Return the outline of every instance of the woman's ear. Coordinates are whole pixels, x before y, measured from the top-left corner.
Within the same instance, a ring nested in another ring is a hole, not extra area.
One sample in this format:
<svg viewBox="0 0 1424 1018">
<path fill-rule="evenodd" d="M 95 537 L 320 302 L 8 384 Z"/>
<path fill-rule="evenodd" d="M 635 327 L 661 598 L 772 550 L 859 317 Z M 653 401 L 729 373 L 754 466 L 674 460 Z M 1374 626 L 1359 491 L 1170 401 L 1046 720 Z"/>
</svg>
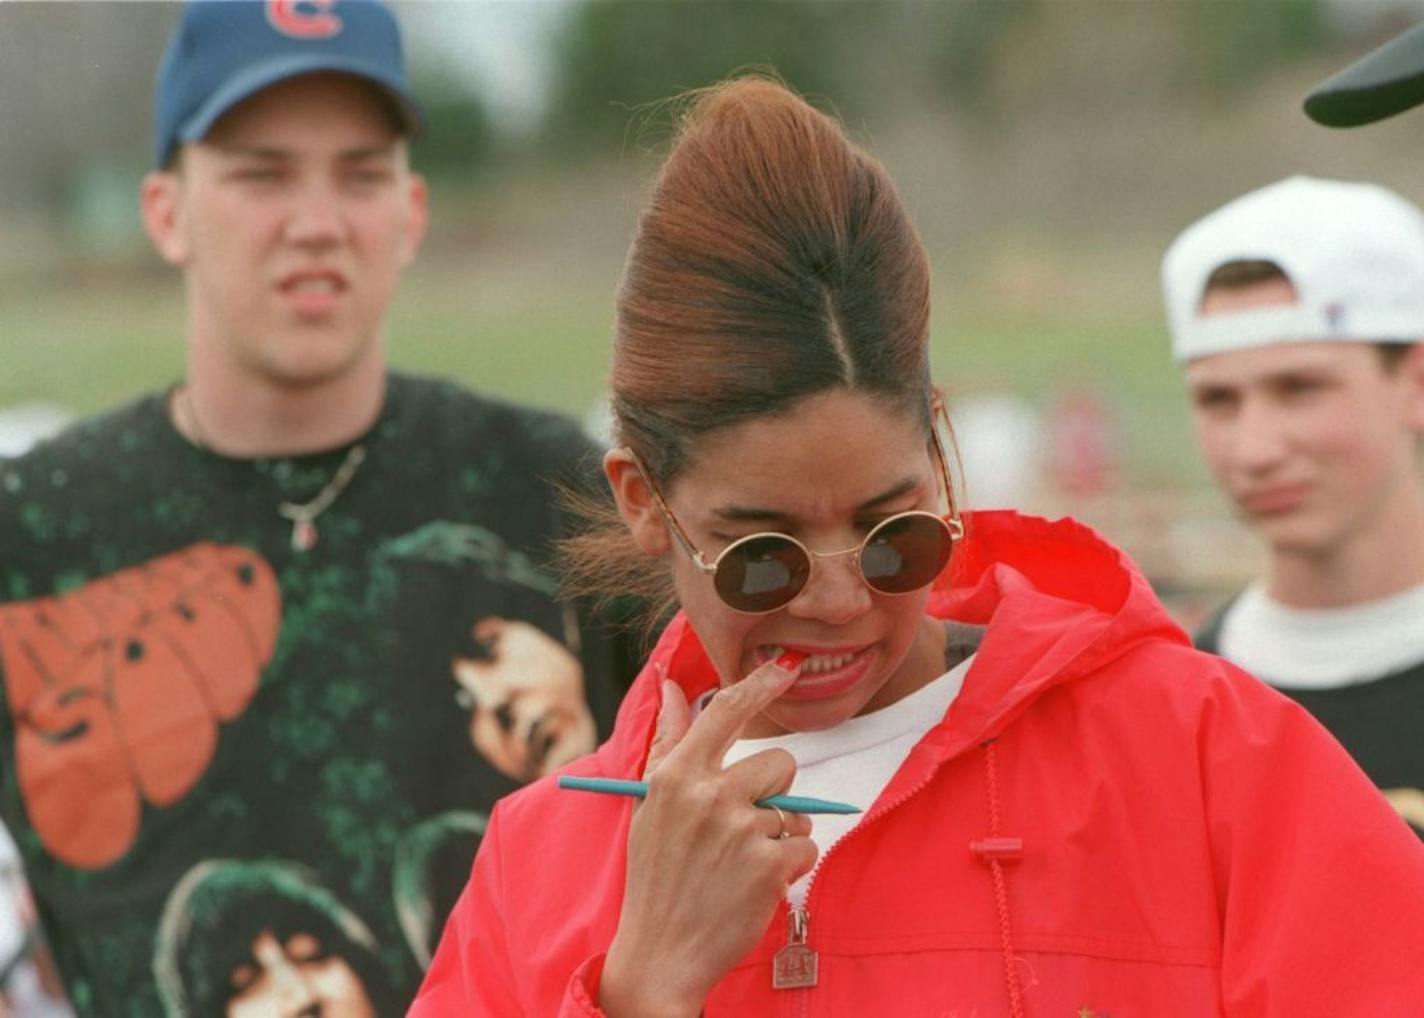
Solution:
<svg viewBox="0 0 1424 1018">
<path fill-rule="evenodd" d="M 634 541 L 644 553 L 655 556 L 664 555 L 670 548 L 672 539 L 666 522 L 656 503 L 652 492 L 631 451 L 625 447 L 610 449 L 604 456 L 603 466 L 619 512 L 627 526 Z"/>
</svg>

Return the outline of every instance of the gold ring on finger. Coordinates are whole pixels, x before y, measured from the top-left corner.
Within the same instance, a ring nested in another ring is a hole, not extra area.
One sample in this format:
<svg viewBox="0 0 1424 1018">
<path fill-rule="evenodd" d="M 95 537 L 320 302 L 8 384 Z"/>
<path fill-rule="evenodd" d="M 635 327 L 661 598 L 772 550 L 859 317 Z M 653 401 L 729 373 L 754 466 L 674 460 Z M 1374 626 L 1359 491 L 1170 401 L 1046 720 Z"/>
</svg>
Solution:
<svg viewBox="0 0 1424 1018">
<path fill-rule="evenodd" d="M 781 808 L 768 802 L 768 807 L 775 811 L 779 820 L 779 829 L 775 839 L 779 840 L 783 840 L 790 837 L 786 822 L 787 820 L 786 815 Z"/>
</svg>

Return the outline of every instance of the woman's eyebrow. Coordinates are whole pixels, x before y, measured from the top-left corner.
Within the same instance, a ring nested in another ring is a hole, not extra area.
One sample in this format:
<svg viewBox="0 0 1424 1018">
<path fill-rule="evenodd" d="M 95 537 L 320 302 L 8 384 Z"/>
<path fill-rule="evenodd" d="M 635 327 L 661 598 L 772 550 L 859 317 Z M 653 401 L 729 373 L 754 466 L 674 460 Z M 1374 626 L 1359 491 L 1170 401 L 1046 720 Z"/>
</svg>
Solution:
<svg viewBox="0 0 1424 1018">
<path fill-rule="evenodd" d="M 759 507 L 731 504 L 718 507 L 713 510 L 714 515 L 723 520 L 730 522 L 785 521 L 791 520 L 792 516 L 782 511 Z M 903 496 L 918 487 L 921 482 L 918 478 L 910 477 L 901 480 L 885 491 L 859 504 L 856 508 L 856 512 L 866 512 Z"/>
</svg>

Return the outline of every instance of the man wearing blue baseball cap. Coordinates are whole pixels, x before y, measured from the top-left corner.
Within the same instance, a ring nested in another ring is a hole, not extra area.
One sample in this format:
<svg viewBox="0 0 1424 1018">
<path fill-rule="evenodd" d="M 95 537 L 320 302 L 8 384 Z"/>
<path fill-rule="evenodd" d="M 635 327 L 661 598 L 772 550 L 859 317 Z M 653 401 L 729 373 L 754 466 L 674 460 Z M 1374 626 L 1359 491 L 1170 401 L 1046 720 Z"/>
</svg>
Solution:
<svg viewBox="0 0 1424 1018">
<path fill-rule="evenodd" d="M 402 270 L 417 253 L 427 222 L 426 185 L 410 168 L 408 142 L 422 127 L 392 11 L 373 0 L 197 0 L 181 8 L 155 86 L 154 168 L 141 184 L 141 216 L 158 253 L 184 277 L 186 365 L 180 382 L 75 427 L 0 470 L 0 814 L 22 848 L 39 912 L 75 1008 L 82 1015 L 389 1015 L 403 1010 L 470 862 L 469 852 L 435 853 L 422 841 L 432 829 L 480 830 L 495 798 L 591 749 L 611 721 L 625 674 L 622 642 L 578 606 L 562 602 L 541 560 L 564 527 L 553 480 L 581 478 L 589 443 L 564 419 L 487 400 L 447 383 L 388 371 L 384 322 Z M 299 874 L 307 909 L 248 877 L 257 871 Z"/>
</svg>

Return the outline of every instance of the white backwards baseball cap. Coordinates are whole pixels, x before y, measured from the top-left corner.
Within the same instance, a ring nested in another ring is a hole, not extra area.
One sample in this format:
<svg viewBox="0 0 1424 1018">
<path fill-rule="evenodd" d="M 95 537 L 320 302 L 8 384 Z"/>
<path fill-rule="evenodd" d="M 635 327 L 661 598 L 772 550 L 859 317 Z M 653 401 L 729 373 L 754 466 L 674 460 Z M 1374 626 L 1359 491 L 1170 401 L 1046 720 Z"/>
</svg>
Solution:
<svg viewBox="0 0 1424 1018">
<path fill-rule="evenodd" d="M 1377 185 L 1295 176 L 1246 194 L 1196 222 L 1176 238 L 1163 259 L 1162 278 L 1173 356 L 1179 362 L 1210 354 L 1277 343 L 1309 341 L 1412 342 L 1424 338 L 1424 212 L 1395 193 Z M 1275 262 L 1296 290 L 1296 304 L 1203 316 L 1198 313 L 1209 276 L 1224 264 L 1241 260 Z"/>
</svg>

